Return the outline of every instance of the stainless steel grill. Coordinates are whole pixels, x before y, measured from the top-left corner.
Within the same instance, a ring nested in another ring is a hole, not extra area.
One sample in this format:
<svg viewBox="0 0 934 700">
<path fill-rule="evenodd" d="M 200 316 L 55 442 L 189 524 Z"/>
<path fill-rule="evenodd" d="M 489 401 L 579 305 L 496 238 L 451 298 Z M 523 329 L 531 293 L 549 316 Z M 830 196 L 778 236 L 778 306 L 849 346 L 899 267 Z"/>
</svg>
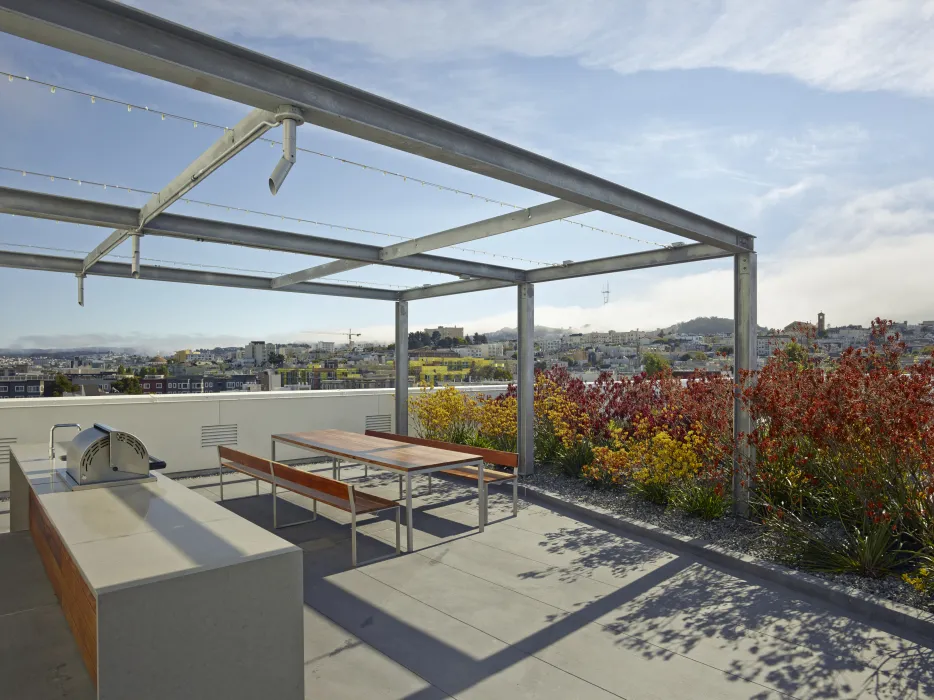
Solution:
<svg viewBox="0 0 934 700">
<path fill-rule="evenodd" d="M 151 456 L 141 440 L 128 432 L 118 430 L 102 424 L 95 424 L 92 428 L 79 432 L 67 447 L 65 478 L 74 487 L 111 485 L 133 480 L 139 481 L 151 479 L 150 470 L 163 468 L 166 464 Z"/>
</svg>

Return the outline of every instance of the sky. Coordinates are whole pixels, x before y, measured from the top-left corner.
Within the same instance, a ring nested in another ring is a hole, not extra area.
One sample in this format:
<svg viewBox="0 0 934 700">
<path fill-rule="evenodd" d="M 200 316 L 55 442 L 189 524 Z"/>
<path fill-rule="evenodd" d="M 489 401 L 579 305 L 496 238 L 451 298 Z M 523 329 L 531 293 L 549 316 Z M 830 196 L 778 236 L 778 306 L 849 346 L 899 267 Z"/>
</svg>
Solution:
<svg viewBox="0 0 934 700">
<path fill-rule="evenodd" d="M 876 316 L 913 321 L 934 319 L 934 118 L 934 0 L 715 1 L 525 0 L 521 2 L 385 0 L 308 3 L 295 0 L 135 0 L 140 8 L 532 150 L 753 234 L 759 256 L 759 324 L 775 328 L 826 313 L 828 324 L 866 323 Z M 0 33 L 0 71 L 150 108 L 135 109 L 0 75 L 0 168 L 0 185 L 140 207 L 148 196 L 124 189 L 159 190 L 220 135 L 207 124 L 232 125 L 250 111 L 246 107 Z M 430 233 L 510 211 L 481 197 L 526 207 L 549 197 L 305 124 L 297 132 L 302 153 L 278 196 L 271 196 L 265 183 L 281 151 L 256 142 L 191 192 L 190 197 L 222 206 L 176 203 L 173 212 L 381 245 Z M 274 342 L 332 340 L 351 326 L 365 341 L 392 339 L 393 303 L 91 277 L 86 280 L 86 307 L 78 307 L 73 276 L 0 268 L 0 347 L 130 346 L 152 351 L 237 344 L 256 338 Z M 552 327 L 626 330 L 667 326 L 696 316 L 732 316 L 732 262 L 728 259 L 536 285 L 535 323 Z M 444 255 L 524 268 L 644 250 L 683 239 L 614 217 L 592 213 L 575 218 L 604 232 L 557 222 L 477 242 Z M 276 275 L 319 264 L 323 259 L 144 236 L 143 264 L 198 265 Z M 516 325 L 516 292 L 506 289 L 410 303 L 410 328 L 457 324 L 478 333 Z M 0 215 L 0 250 L 80 257 L 110 234 L 106 229 Z M 372 266 L 335 277 L 394 289 L 450 281 L 449 276 Z M 419 184 L 413 177 L 480 196 L 474 197 Z M 297 221 L 229 210 L 227 206 L 306 220 Z M 365 230 L 370 233 L 316 225 L 307 220 Z M 114 255 L 129 255 L 127 242 Z"/>
</svg>

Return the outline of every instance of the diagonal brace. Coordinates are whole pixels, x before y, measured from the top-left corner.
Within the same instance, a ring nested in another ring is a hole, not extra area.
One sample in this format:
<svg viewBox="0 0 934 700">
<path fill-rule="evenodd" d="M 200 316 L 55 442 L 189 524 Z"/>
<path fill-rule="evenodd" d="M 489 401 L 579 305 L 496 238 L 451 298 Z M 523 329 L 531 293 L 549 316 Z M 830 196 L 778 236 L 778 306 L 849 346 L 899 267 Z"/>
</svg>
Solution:
<svg viewBox="0 0 934 700">
<path fill-rule="evenodd" d="M 115 230 L 105 240 L 86 256 L 78 276 L 84 277 L 90 268 L 129 237 L 134 236 L 133 275 L 138 276 L 139 267 L 137 261 L 139 233 L 145 225 L 182 197 L 225 163 L 278 124 L 277 115 L 266 110 L 255 109 L 231 129 L 226 129 L 224 134 L 218 140 L 159 192 L 153 195 L 140 210 L 137 230 Z"/>
</svg>

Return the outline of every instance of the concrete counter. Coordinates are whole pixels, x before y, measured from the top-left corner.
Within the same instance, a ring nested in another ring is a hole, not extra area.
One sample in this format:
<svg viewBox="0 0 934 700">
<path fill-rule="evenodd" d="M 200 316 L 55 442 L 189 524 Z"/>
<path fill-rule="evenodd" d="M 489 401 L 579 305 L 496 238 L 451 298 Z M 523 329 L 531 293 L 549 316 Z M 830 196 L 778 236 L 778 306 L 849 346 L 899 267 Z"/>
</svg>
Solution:
<svg viewBox="0 0 934 700">
<path fill-rule="evenodd" d="M 301 550 L 155 471 L 156 481 L 74 491 L 53 474 L 47 445 L 29 444 L 11 447 L 11 530 L 29 530 L 102 700 L 121 698 L 147 699 L 221 697 L 229 699 L 265 697 L 303 698 L 302 564 Z"/>
</svg>

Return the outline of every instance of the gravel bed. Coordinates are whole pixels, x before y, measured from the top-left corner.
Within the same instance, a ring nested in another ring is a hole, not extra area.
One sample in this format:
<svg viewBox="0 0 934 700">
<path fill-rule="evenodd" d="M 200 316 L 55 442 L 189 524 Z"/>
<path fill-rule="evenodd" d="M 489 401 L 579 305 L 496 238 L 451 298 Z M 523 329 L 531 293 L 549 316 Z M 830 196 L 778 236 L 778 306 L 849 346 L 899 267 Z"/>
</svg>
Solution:
<svg viewBox="0 0 934 700">
<path fill-rule="evenodd" d="M 748 520 L 729 517 L 709 521 L 687 515 L 678 511 L 654 504 L 621 488 L 597 488 L 583 480 L 570 478 L 555 468 L 538 466 L 534 475 L 523 479 L 524 483 L 550 495 L 579 505 L 600 507 L 624 518 L 651 524 L 687 537 L 699 539 L 736 552 L 787 566 L 787 563 L 777 561 L 774 534 L 762 525 Z M 864 593 L 934 613 L 934 600 L 927 598 L 896 576 L 874 579 L 851 574 L 822 574 L 807 572 L 837 585 L 848 586 Z"/>
</svg>

